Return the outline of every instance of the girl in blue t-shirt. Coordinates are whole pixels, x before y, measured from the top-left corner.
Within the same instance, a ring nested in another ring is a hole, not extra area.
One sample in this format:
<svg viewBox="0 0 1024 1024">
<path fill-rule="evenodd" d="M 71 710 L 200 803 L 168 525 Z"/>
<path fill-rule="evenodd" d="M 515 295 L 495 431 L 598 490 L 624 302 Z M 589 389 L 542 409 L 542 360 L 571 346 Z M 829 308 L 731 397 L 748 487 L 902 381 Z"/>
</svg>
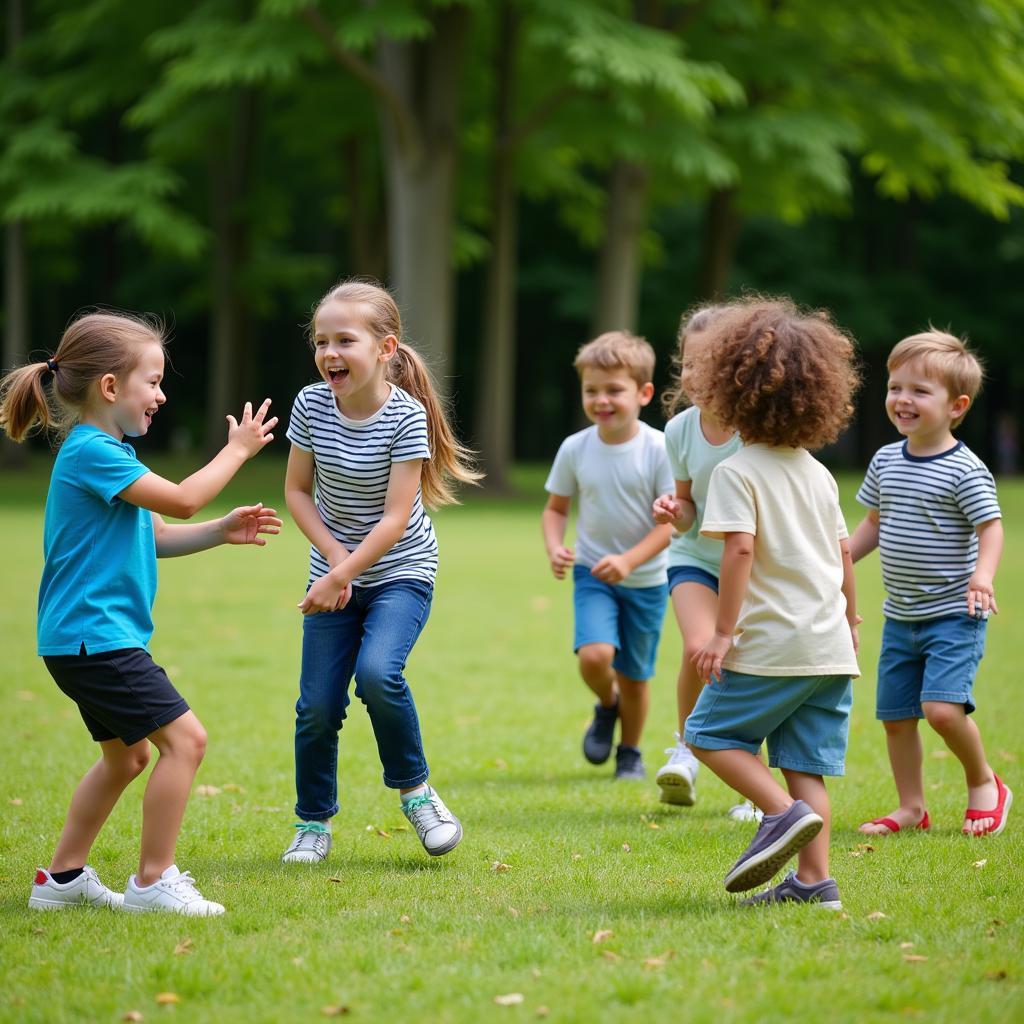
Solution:
<svg viewBox="0 0 1024 1024">
<path fill-rule="evenodd" d="M 675 385 L 665 392 L 661 401 L 666 415 L 671 417 L 665 429 L 666 447 L 676 480 L 675 493 L 662 495 L 653 504 L 654 521 L 673 524 L 677 532 L 670 545 L 668 572 L 670 595 L 683 642 L 683 657 L 677 684 L 679 726 L 674 747 L 667 748 L 668 760 L 656 775 L 662 802 L 690 807 L 696 800 L 696 779 L 699 763 L 682 738 L 687 717 L 692 711 L 703 686 L 691 657 L 713 636 L 718 603 L 718 581 L 723 543 L 700 535 L 700 529 L 710 476 L 716 465 L 743 447 L 738 433 L 694 405 L 679 412 L 688 396 L 688 379 L 702 335 L 726 305 L 704 306 L 685 316 L 679 331 L 679 354 L 676 361 L 677 379 Z M 727 816 L 736 821 L 754 820 L 759 812 L 746 800 L 732 807 Z"/>
<path fill-rule="evenodd" d="M 102 755 L 77 785 L 49 869 L 38 868 L 28 905 L 34 909 L 104 906 L 133 912 L 160 911 L 199 916 L 222 914 L 224 906 L 202 898 L 191 875 L 175 867 L 175 847 L 192 782 L 205 751 L 206 730 L 147 650 L 153 629 L 151 611 L 156 589 L 156 558 L 189 554 L 225 543 L 265 545 L 264 535 L 280 532 L 276 510 L 258 505 L 237 508 L 220 519 L 198 524 L 166 524 L 163 515 L 187 520 L 216 497 L 244 463 L 271 442 L 276 418 L 267 419 L 269 399 L 254 414 L 248 402 L 239 423 L 230 415 L 227 444 L 209 463 L 179 484 L 148 471 L 124 438 L 143 436 L 163 403 L 164 337 L 159 325 L 126 315 L 100 312 L 81 316 L 69 325 L 52 357 L 11 371 L 0 383 L 0 427 L 18 443 L 39 426 L 67 433 L 52 470 L 44 521 L 44 566 L 38 605 L 38 651 L 55 682 L 76 704 Z M 87 862 L 93 843 L 125 787 L 147 767 L 152 743 L 160 755 L 146 785 L 139 866 L 122 895 L 107 888 Z"/>
<path fill-rule="evenodd" d="M 416 708 L 403 672 L 409 654 L 428 618 L 437 563 L 437 547 L 432 524 L 424 509 L 453 502 L 452 481 L 477 481 L 467 450 L 456 441 L 424 364 L 402 340 L 400 316 L 394 300 L 383 288 L 361 281 L 345 281 L 328 292 L 314 310 L 309 334 L 320 382 L 304 389 L 295 400 L 287 435 L 292 444 L 285 483 L 287 508 L 312 545 L 308 589 L 299 607 L 304 617 L 300 692 L 296 707 L 295 747 L 298 824 L 282 860 L 292 864 L 324 861 L 331 847 L 330 819 L 338 812 L 337 785 L 338 739 L 348 704 L 351 678 L 370 716 L 387 787 L 400 790 L 403 810 L 430 855 L 446 854 L 460 842 L 463 827 L 430 786 Z"/>
</svg>

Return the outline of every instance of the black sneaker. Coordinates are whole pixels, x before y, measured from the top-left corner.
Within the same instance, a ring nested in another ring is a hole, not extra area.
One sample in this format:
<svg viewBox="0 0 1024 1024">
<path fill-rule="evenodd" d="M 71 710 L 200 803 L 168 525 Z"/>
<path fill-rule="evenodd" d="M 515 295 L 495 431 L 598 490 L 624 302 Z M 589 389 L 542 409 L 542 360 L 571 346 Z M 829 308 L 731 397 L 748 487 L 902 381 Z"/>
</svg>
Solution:
<svg viewBox="0 0 1024 1024">
<path fill-rule="evenodd" d="M 599 703 L 595 705 L 594 717 L 583 738 L 583 751 L 585 759 L 595 765 L 603 764 L 610 758 L 619 706 L 617 699 L 615 704 L 610 707 L 605 707 Z"/>
<path fill-rule="evenodd" d="M 629 780 L 642 781 L 646 779 L 646 771 L 642 759 L 641 751 L 637 748 L 620 744 L 616 750 L 616 759 L 615 780 Z"/>
</svg>

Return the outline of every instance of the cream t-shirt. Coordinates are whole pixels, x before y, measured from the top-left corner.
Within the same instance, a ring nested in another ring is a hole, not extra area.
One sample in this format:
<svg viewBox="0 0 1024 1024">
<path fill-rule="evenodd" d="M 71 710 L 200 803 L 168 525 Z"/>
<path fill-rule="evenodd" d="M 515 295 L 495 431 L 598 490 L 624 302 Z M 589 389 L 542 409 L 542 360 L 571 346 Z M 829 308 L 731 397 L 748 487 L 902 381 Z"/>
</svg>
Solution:
<svg viewBox="0 0 1024 1024">
<path fill-rule="evenodd" d="M 839 541 L 848 536 L 838 497 L 838 488 L 830 473 L 806 450 L 751 443 L 718 465 L 712 473 L 701 532 L 716 538 L 738 531 L 754 535 L 754 551 L 749 585 L 741 611 L 732 648 L 723 661 L 723 667 L 737 672 L 768 676 L 859 675 L 842 592 L 843 569 Z"/>
</svg>

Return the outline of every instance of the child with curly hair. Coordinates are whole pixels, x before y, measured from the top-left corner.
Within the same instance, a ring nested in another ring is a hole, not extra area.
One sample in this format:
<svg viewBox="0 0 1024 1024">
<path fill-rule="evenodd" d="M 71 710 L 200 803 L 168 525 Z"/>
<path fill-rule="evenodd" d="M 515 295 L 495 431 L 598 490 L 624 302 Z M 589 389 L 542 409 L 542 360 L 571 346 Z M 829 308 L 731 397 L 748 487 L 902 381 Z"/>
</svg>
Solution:
<svg viewBox="0 0 1024 1024">
<path fill-rule="evenodd" d="M 724 539 L 715 634 L 693 658 L 705 686 L 686 724 L 685 740 L 702 763 L 765 813 L 753 839 L 725 877 L 727 892 L 746 891 L 770 880 L 794 854 L 799 854 L 797 871 L 777 885 L 743 902 L 746 906 L 800 901 L 840 910 L 839 890 L 829 871 L 829 801 L 822 776 L 843 774 L 852 694 L 851 677 L 858 675 L 855 593 L 848 538 L 834 478 L 809 452 L 835 440 L 849 419 L 858 378 L 852 341 L 825 313 L 802 313 L 787 299 L 750 298 L 733 305 L 710 323 L 689 386 L 694 402 L 721 423 L 737 429 L 744 447 L 714 468 L 701 527 L 703 534 Z M 766 740 L 770 766 L 782 769 L 788 793 L 756 754 Z"/>
</svg>

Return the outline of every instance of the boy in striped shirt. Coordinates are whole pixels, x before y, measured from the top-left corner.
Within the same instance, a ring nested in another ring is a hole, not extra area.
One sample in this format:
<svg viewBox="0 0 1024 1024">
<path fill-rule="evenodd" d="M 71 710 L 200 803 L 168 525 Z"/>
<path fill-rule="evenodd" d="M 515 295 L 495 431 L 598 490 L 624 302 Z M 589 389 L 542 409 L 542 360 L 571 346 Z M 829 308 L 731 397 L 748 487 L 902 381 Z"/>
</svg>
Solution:
<svg viewBox="0 0 1024 1024">
<path fill-rule="evenodd" d="M 951 434 L 964 418 L 982 383 L 983 367 L 959 338 L 933 330 L 906 338 L 893 349 L 888 361 L 887 416 L 905 440 L 882 447 L 873 458 L 856 499 L 870 510 L 850 539 L 854 562 L 879 547 L 886 597 L 883 607 L 885 619 L 878 672 L 876 716 L 883 722 L 900 806 L 889 815 L 861 824 L 860 832 L 885 836 L 909 827 L 925 830 L 931 826 L 924 798 L 919 718 L 926 718 L 964 767 L 968 794 L 963 834 L 981 836 L 1003 831 L 1013 794 L 989 766 L 977 725 L 969 716 L 975 709 L 971 686 L 983 652 L 989 612 L 998 612 L 992 583 L 1003 548 L 1003 533 L 994 480 L 983 462 Z"/>
</svg>

